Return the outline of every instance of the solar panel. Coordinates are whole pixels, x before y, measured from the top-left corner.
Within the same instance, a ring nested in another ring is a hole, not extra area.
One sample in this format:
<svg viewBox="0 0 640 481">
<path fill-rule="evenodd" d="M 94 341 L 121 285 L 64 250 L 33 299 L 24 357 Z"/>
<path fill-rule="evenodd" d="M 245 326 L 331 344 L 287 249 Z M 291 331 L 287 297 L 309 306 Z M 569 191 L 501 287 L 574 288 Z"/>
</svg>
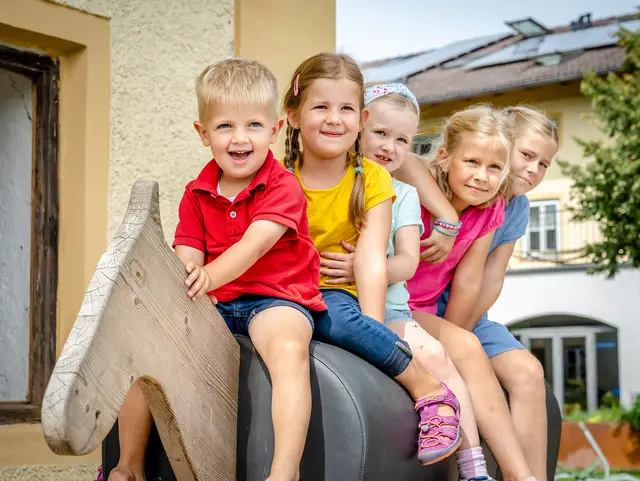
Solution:
<svg viewBox="0 0 640 481">
<path fill-rule="evenodd" d="M 615 44 L 616 40 L 613 36 L 621 27 L 631 30 L 637 30 L 640 26 L 640 20 L 622 21 L 598 27 L 552 34 L 526 39 L 489 55 L 479 58 L 468 63 L 465 68 L 472 69 L 485 67 L 526 60 L 556 53 L 562 53 L 603 47 Z"/>
<path fill-rule="evenodd" d="M 420 54 L 407 59 L 399 60 L 368 68 L 363 70 L 364 77 L 366 82 L 379 81 L 389 81 L 403 79 L 409 76 L 453 59 L 503 39 L 513 34 L 508 33 L 493 34 L 454 42 L 443 47 Z"/>
</svg>

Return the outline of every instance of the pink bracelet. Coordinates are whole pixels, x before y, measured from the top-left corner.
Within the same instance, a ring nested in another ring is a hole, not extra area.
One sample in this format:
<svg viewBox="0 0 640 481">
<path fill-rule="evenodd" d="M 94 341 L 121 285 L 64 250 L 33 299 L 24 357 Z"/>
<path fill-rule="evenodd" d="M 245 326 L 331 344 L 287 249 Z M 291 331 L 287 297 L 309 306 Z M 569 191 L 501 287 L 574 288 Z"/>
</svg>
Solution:
<svg viewBox="0 0 640 481">
<path fill-rule="evenodd" d="M 456 231 L 460 229 L 462 225 L 462 222 L 460 221 L 454 224 L 441 219 L 436 219 L 433 224 L 447 229 L 453 230 L 457 230 Z"/>
</svg>

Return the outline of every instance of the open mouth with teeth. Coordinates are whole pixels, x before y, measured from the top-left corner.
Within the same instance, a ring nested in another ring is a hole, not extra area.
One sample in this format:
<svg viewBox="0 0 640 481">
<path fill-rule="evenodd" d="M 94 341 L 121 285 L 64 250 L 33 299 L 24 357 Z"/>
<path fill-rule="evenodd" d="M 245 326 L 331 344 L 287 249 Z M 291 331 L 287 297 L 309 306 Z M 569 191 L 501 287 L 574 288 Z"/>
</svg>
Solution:
<svg viewBox="0 0 640 481">
<path fill-rule="evenodd" d="M 244 161 L 249 157 L 252 152 L 252 150 L 244 150 L 240 151 L 230 151 L 229 154 L 232 159 L 236 162 L 240 163 Z"/>
<path fill-rule="evenodd" d="M 376 154 L 376 156 L 375 156 L 378 161 L 383 164 L 387 164 L 391 163 L 393 159 L 391 159 L 391 158 L 381 154 Z"/>
</svg>

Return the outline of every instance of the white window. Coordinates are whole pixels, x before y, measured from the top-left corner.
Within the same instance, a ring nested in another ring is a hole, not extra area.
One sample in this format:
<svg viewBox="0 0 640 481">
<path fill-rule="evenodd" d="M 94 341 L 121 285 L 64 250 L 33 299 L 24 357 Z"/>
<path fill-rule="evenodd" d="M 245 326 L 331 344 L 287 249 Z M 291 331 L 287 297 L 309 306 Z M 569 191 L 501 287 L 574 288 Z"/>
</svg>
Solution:
<svg viewBox="0 0 640 481">
<path fill-rule="evenodd" d="M 426 155 L 430 152 L 432 148 L 437 142 L 439 138 L 439 134 L 425 134 L 414 137 L 413 142 L 413 149 L 414 153 L 422 156 Z"/>
<path fill-rule="evenodd" d="M 530 205 L 530 216 L 526 234 L 523 239 L 523 252 L 525 256 L 536 257 L 550 257 L 556 255 L 561 248 L 560 227 L 560 203 L 556 200 L 550 200 L 548 201 L 533 201 Z"/>
</svg>

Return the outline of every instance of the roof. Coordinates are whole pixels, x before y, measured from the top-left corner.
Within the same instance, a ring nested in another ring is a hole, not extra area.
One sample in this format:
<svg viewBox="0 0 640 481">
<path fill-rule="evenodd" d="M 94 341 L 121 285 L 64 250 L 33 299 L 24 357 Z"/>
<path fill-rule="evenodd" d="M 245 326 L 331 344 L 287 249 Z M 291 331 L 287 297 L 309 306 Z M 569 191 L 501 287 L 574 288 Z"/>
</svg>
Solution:
<svg viewBox="0 0 640 481">
<path fill-rule="evenodd" d="M 485 36 L 456 42 L 434 50 L 386 60 L 366 63 L 362 66 L 366 81 L 404 81 L 423 105 L 535 86 L 581 79 L 586 71 L 592 71 L 601 74 L 621 69 L 624 59 L 624 50 L 616 44 L 612 34 L 622 26 L 631 30 L 640 30 L 640 22 L 635 15 L 626 15 L 593 21 L 589 26 L 575 30 L 568 26 L 552 28 L 548 34 L 527 38 L 515 33 L 505 33 Z"/>
</svg>

